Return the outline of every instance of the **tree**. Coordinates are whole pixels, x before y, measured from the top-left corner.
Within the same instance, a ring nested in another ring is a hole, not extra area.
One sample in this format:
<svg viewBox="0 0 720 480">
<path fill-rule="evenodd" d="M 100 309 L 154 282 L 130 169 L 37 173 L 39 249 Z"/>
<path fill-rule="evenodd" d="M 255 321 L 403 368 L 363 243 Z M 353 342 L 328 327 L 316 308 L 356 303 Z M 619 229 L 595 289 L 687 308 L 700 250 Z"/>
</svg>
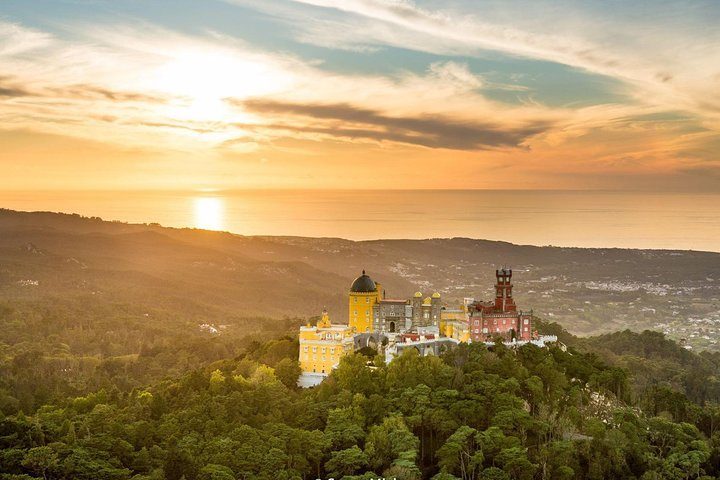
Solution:
<svg viewBox="0 0 720 480">
<path fill-rule="evenodd" d="M 339 478 L 347 475 L 351 475 L 367 465 L 367 457 L 358 446 L 355 445 L 350 448 L 343 450 L 332 452 L 331 459 L 326 462 L 325 467 L 330 477 Z"/>
<path fill-rule="evenodd" d="M 63 460 L 60 468 L 63 472 L 65 478 L 71 478 L 74 480 L 125 480 L 129 477 L 130 473 L 129 469 L 118 468 L 99 456 L 94 452 L 88 449 L 82 448 L 76 448 Z"/>
<path fill-rule="evenodd" d="M 376 372 L 367 367 L 367 357 L 359 354 L 350 354 L 342 357 L 338 366 L 331 375 L 336 381 L 338 386 L 342 389 L 347 390 L 353 393 L 361 393 L 367 396 L 379 392 L 381 380 Z"/>
<path fill-rule="evenodd" d="M 445 471 L 457 475 L 464 480 L 475 479 L 477 468 L 481 467 L 484 459 L 483 454 L 479 449 L 475 439 L 478 432 L 473 428 L 466 426 L 461 426 L 450 436 L 442 447 L 437 451 L 438 465 Z"/>
<path fill-rule="evenodd" d="M 365 450 L 370 468 L 376 471 L 381 472 L 390 467 L 403 453 L 405 459 L 411 461 L 414 466 L 420 441 L 407 427 L 401 416 L 395 415 L 384 419 L 382 424 L 372 427 L 366 439 Z"/>
<path fill-rule="evenodd" d="M 537 468 L 537 466 L 529 461 L 526 448 L 521 447 L 512 447 L 501 450 L 495 458 L 495 462 L 512 478 L 517 479 L 528 480 L 532 479 Z"/>
<path fill-rule="evenodd" d="M 211 373 L 209 381 L 210 391 L 215 394 L 223 393 L 225 386 L 225 377 L 222 371 L 216 369 Z"/>
<path fill-rule="evenodd" d="M 288 388 L 296 388 L 298 379 L 301 373 L 301 369 L 298 361 L 294 359 L 284 358 L 277 363 L 275 367 L 275 376 Z"/>
<path fill-rule="evenodd" d="M 186 480 L 195 480 L 198 475 L 198 468 L 192 456 L 189 452 L 180 449 L 176 446 L 171 446 L 167 453 L 163 467 L 166 480 L 179 480 L 183 478 Z"/>
<path fill-rule="evenodd" d="M 220 465 L 210 464 L 202 468 L 201 468 L 198 476 L 198 480 L 236 480 L 232 470 L 228 467 Z"/>
<path fill-rule="evenodd" d="M 398 457 L 393 462 L 392 466 L 383 472 L 383 476 L 387 478 L 400 478 L 406 480 L 420 480 L 422 476 L 421 472 L 415 462 L 416 458 L 416 452 L 411 450 L 400 452 Z"/>
<path fill-rule="evenodd" d="M 325 433 L 334 449 L 343 449 L 355 445 L 364 437 L 365 433 L 362 425 L 359 424 L 354 416 L 352 409 L 348 408 L 330 409 L 328 417 Z"/>
<path fill-rule="evenodd" d="M 506 472 L 499 468 L 495 467 L 489 467 L 480 472 L 479 480 L 510 480 L 510 476 Z"/>
<path fill-rule="evenodd" d="M 58 455 L 53 449 L 47 446 L 41 446 L 30 449 L 25 456 L 22 462 L 23 466 L 33 472 L 42 475 L 44 479 L 47 479 L 49 474 L 56 470 L 58 467 Z"/>
</svg>

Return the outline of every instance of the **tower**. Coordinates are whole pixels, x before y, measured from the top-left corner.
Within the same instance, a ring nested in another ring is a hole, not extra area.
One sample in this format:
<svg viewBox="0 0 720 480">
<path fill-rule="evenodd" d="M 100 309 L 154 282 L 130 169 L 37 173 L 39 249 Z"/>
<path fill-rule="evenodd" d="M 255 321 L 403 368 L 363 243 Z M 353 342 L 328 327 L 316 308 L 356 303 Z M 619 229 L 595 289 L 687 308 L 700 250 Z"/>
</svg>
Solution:
<svg viewBox="0 0 720 480">
<path fill-rule="evenodd" d="M 382 288 L 380 284 L 373 281 L 363 269 L 362 274 L 354 280 L 350 288 L 349 297 L 349 311 L 348 324 L 356 333 L 373 332 L 373 306 L 380 301 Z"/>
<path fill-rule="evenodd" d="M 512 269 L 508 269 L 504 268 L 496 270 L 496 284 L 495 288 L 496 292 L 495 305 L 495 310 L 501 312 L 515 312 L 517 309 L 512 296 Z"/>
<path fill-rule="evenodd" d="M 412 328 L 417 328 L 422 326 L 422 312 L 423 298 L 422 293 L 418 291 L 419 292 L 415 292 L 411 301 L 412 309 Z"/>
<path fill-rule="evenodd" d="M 434 292 L 431 298 L 431 325 L 438 326 L 441 318 L 441 307 L 442 309 L 441 300 L 441 296 L 439 292 Z"/>
</svg>

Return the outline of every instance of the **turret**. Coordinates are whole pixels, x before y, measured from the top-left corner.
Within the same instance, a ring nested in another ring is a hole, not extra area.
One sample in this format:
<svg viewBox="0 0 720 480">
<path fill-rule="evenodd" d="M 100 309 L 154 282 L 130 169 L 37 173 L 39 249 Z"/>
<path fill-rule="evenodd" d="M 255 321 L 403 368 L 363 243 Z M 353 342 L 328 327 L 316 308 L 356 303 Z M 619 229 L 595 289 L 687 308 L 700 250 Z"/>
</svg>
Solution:
<svg viewBox="0 0 720 480">
<path fill-rule="evenodd" d="M 350 288 L 349 295 L 349 307 L 348 324 L 356 332 L 373 332 L 373 306 L 380 300 L 381 290 L 380 284 L 376 284 L 370 276 L 363 270 L 361 275 L 354 280 Z"/>
<path fill-rule="evenodd" d="M 439 292 L 434 292 L 431 298 L 431 325 L 439 325 L 441 317 L 441 296 Z"/>
<path fill-rule="evenodd" d="M 496 286 L 495 311 L 506 312 L 516 311 L 516 307 L 512 295 L 512 269 L 503 268 L 496 270 Z"/>
<path fill-rule="evenodd" d="M 324 308 L 322 312 L 322 316 L 320 320 L 318 321 L 317 326 L 319 328 L 328 328 L 332 325 L 331 324 L 327 310 Z"/>
<path fill-rule="evenodd" d="M 412 302 L 412 327 L 416 328 L 422 325 L 422 312 L 423 298 L 422 293 L 418 291 L 413 295 Z"/>
</svg>

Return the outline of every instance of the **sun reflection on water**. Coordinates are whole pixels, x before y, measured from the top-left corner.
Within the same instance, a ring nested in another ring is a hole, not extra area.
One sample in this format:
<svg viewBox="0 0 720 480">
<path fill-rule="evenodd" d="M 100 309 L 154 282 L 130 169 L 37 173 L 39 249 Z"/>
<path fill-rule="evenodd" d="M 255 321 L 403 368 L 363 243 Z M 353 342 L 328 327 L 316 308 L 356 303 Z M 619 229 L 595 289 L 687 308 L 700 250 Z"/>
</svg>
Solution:
<svg viewBox="0 0 720 480">
<path fill-rule="evenodd" d="M 224 202 L 222 198 L 216 197 L 198 197 L 194 199 L 194 227 L 209 230 L 222 230 L 226 229 L 225 225 L 224 210 Z"/>
</svg>

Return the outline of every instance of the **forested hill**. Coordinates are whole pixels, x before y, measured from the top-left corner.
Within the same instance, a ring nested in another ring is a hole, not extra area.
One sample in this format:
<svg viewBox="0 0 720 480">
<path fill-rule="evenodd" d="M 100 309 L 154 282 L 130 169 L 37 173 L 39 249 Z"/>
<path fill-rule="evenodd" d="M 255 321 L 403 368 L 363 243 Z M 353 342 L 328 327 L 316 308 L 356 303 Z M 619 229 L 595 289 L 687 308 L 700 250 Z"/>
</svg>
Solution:
<svg viewBox="0 0 720 480">
<path fill-rule="evenodd" d="M 420 357 L 412 349 L 388 365 L 357 353 L 346 358 L 319 388 L 300 390 L 294 386 L 299 370 L 294 359 L 298 348 L 293 338 L 253 344 L 239 357 L 216 362 L 176 378 L 126 392 L 101 390 L 89 395 L 66 399 L 30 415 L 19 413 L 0 420 L 0 479 L 168 480 L 299 479 L 329 478 L 366 480 L 379 478 L 451 480 L 460 479 L 710 479 L 720 474 L 720 436 L 716 433 L 720 411 L 714 404 L 701 408 L 669 386 L 665 397 L 647 400 L 627 370 L 609 364 L 594 353 L 556 348 L 543 349 L 529 345 L 514 351 L 498 345 L 488 350 L 483 344 L 463 345 L 438 357 Z M 642 343 L 646 336 L 629 334 Z"/>
<path fill-rule="evenodd" d="M 620 324 L 642 330 L 643 319 L 680 317 L 689 312 L 712 311 L 718 255 L 707 253 L 530 247 L 468 239 L 358 242 L 288 237 L 245 237 L 223 233 L 114 223 L 68 215 L 0 211 L 0 480 L 58 479 L 169 480 L 291 479 L 396 477 L 400 479 L 501 479 L 700 478 L 720 475 L 720 353 L 689 351 L 659 332 L 624 330 L 586 339 L 564 330 L 611 316 L 601 330 Z M 540 323 L 541 333 L 556 333 L 569 349 L 524 347 L 517 351 L 466 344 L 439 357 L 403 356 L 388 366 L 360 354 L 349 356 L 320 388 L 297 390 L 297 326 L 327 303 L 344 319 L 347 284 L 364 266 L 394 295 L 440 290 L 447 301 L 469 294 L 480 297 L 491 285 L 495 264 L 514 264 L 519 305 L 560 323 Z"/>
<path fill-rule="evenodd" d="M 596 355 L 605 362 L 627 372 L 633 403 L 644 402 L 645 409 L 656 413 L 666 410 L 676 412 L 676 417 L 685 421 L 692 421 L 698 414 L 700 406 L 707 408 L 712 405 L 720 404 L 720 353 L 704 351 L 699 353 L 693 353 L 659 332 L 645 331 L 639 333 L 628 330 L 592 337 L 577 337 L 569 333 L 556 323 L 550 323 L 539 321 L 539 329 L 545 333 L 558 335 L 560 340 L 575 349 Z M 677 412 L 690 407 L 689 417 Z M 683 397 L 687 397 L 691 403 L 684 402 Z"/>
</svg>

